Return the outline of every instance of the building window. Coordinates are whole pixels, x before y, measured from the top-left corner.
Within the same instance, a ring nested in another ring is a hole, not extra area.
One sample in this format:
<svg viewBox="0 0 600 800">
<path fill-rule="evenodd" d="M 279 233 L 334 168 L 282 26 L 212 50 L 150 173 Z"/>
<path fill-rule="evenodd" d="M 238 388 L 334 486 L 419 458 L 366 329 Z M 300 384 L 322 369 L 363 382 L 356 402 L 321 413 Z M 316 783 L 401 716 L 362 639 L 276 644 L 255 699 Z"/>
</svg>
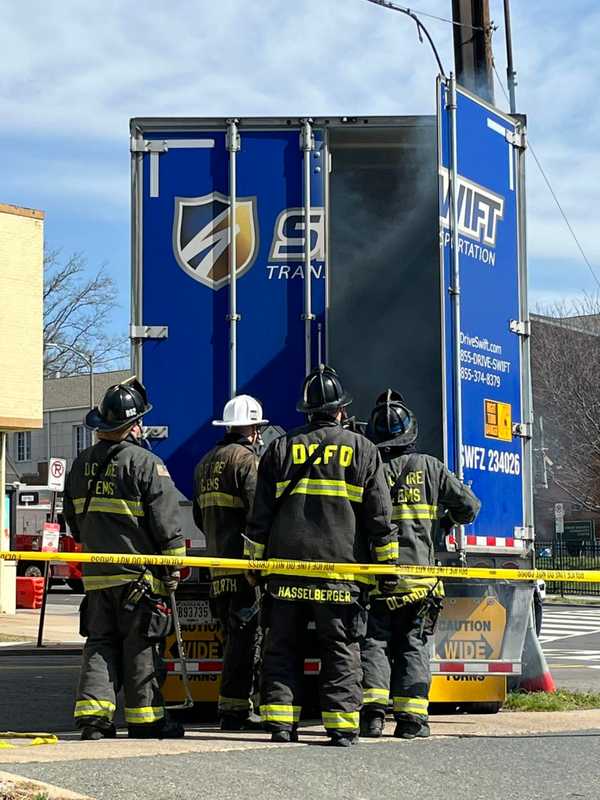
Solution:
<svg viewBox="0 0 600 800">
<path fill-rule="evenodd" d="M 16 433 L 16 462 L 27 462 L 31 461 L 31 431 L 26 431 Z"/>
<path fill-rule="evenodd" d="M 77 457 L 84 450 L 91 445 L 91 432 L 82 425 L 74 426 L 74 456 Z"/>
</svg>

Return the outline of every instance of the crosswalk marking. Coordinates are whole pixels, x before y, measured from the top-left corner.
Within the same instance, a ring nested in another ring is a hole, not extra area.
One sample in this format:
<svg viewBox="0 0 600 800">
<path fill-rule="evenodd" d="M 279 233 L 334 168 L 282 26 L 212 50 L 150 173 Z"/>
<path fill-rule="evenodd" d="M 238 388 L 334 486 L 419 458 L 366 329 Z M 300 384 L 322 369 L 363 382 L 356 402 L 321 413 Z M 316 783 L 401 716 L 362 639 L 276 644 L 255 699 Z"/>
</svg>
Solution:
<svg viewBox="0 0 600 800">
<path fill-rule="evenodd" d="M 541 643 L 544 644 L 562 639 L 575 637 L 600 632 L 600 608 L 562 608 L 560 609 L 546 607 L 544 609 L 541 634 L 539 638 Z"/>
<path fill-rule="evenodd" d="M 545 657 L 549 660 L 550 669 L 556 669 L 557 665 L 553 663 L 555 660 L 561 664 L 565 661 L 570 662 L 576 662 L 590 669 L 600 670 L 600 650 L 571 650 L 556 648 L 544 648 Z M 576 664 L 571 665 L 576 667 Z"/>
</svg>

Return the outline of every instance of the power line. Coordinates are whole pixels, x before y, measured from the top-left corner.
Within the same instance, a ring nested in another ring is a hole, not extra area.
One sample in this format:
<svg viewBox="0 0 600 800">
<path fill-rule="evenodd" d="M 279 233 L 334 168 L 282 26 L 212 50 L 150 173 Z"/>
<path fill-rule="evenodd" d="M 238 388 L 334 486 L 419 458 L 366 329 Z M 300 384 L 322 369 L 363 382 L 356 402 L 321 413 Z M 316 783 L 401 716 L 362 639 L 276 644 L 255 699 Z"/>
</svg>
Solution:
<svg viewBox="0 0 600 800">
<path fill-rule="evenodd" d="M 596 274 L 593 267 L 584 250 L 571 224 L 565 211 L 562 206 L 549 178 L 542 165 L 540 160 L 537 155 L 531 141 L 528 135 L 528 147 L 554 201 L 580 253 L 592 276 L 600 289 L 600 280 Z M 508 103 L 509 99 L 507 92 L 494 64 L 493 65 L 494 72 L 499 85 Z"/>
<path fill-rule="evenodd" d="M 366 1 L 384 8 L 396 11 L 406 15 L 413 20 L 416 25 L 418 35 L 420 42 L 423 42 L 423 34 L 424 34 L 431 48 L 438 65 L 441 74 L 445 79 L 446 75 L 443 67 L 439 53 L 429 32 L 425 26 L 413 11 L 410 9 L 399 6 L 387 0 L 368 0 Z"/>
<path fill-rule="evenodd" d="M 454 26 L 467 28 L 471 30 L 485 31 L 485 28 L 481 26 L 475 26 L 465 23 L 459 22 L 454 20 L 411 8 L 399 6 L 387 0 L 366 0 L 366 2 L 370 2 L 381 6 L 404 12 L 405 13 L 416 14 L 450 24 Z"/>
</svg>

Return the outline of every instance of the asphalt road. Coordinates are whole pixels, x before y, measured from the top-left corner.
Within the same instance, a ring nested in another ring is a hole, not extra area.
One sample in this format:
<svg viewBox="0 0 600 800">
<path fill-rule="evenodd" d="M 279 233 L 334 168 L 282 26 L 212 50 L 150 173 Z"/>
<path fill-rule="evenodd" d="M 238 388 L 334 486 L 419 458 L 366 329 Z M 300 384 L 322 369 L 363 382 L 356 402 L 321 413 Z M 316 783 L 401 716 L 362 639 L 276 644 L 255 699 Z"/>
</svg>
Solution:
<svg viewBox="0 0 600 800">
<path fill-rule="evenodd" d="M 540 637 L 550 670 L 557 685 L 562 688 L 600 691 L 600 608 L 596 606 L 547 605 L 544 610 L 544 618 Z"/>
<path fill-rule="evenodd" d="M 597 800 L 600 781 L 600 732 L 526 736 L 506 738 L 498 737 L 418 740 L 403 742 L 391 739 L 383 743 L 363 743 L 345 750 L 316 746 L 193 754 L 103 761 L 80 761 L 14 765 L 0 768 L 75 790 L 103 800 L 142 798 L 146 800 L 196 800 L 203 797 L 219 800 L 253 796 L 266 800 L 306 800 L 311 797 L 332 800 L 396 800 L 401 797 L 423 800 L 439 797 L 449 800 L 529 800 L 536 797 L 545 800 Z"/>
</svg>

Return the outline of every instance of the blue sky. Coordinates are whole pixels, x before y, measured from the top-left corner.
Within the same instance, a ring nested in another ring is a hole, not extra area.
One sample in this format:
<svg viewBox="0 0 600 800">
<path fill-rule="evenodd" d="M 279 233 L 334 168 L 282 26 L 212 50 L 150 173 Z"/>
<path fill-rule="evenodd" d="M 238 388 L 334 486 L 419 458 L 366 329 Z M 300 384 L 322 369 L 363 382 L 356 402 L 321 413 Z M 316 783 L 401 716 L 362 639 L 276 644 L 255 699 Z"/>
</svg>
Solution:
<svg viewBox="0 0 600 800">
<path fill-rule="evenodd" d="M 420 44 L 409 19 L 359 0 L 180 0 L 175 4 L 148 0 L 142 6 L 114 0 L 92 5 L 78 0 L 25 0 L 1 4 L 0 104 L 0 201 L 45 209 L 47 246 L 85 253 L 92 268 L 105 263 L 119 286 L 120 308 L 115 317 L 115 329 L 126 330 L 129 313 L 129 176 L 128 119 L 133 116 L 176 115 L 199 116 L 382 114 L 433 113 L 436 68 L 428 46 Z M 518 108 L 529 115 L 529 135 L 588 255 L 600 276 L 600 244 L 598 210 L 600 206 L 600 110 L 594 99 L 600 79 L 597 33 L 600 28 L 600 6 L 581 0 L 560 5 L 541 0 L 512 0 Z M 531 159 L 528 174 L 530 296 L 532 306 L 580 296 L 597 288 L 563 223 Z M 451 27 L 445 23 L 423 18 L 438 46 L 447 72 L 452 69 Z M 497 71 L 505 78 L 502 0 L 491 0 L 491 16 L 500 26 L 494 37 Z M 451 0 L 415 0 L 416 10 L 450 16 Z M 507 107 L 497 87 L 496 104 Z"/>
</svg>

